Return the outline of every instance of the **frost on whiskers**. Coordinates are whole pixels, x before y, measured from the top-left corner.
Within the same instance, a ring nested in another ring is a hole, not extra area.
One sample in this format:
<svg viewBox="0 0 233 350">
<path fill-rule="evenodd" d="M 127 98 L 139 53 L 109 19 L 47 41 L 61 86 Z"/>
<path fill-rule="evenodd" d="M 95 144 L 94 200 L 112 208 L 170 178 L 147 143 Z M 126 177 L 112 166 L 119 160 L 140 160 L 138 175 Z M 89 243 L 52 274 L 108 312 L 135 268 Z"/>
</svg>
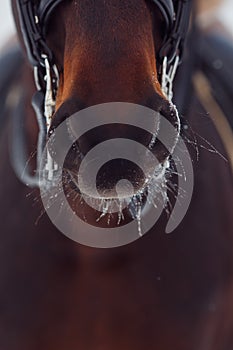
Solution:
<svg viewBox="0 0 233 350">
<path fill-rule="evenodd" d="M 99 217 L 95 220 L 99 224 L 104 218 L 108 225 L 114 223 L 118 226 L 125 224 L 125 209 L 133 221 L 136 220 L 137 224 L 138 235 L 142 236 L 143 229 L 142 228 L 145 221 L 144 217 L 145 203 L 153 207 L 158 211 L 162 208 L 167 213 L 168 217 L 172 211 L 173 200 L 176 199 L 178 191 L 178 186 L 174 179 L 180 176 L 186 177 L 185 171 L 183 170 L 182 174 L 178 174 L 173 161 L 166 160 L 163 164 L 157 164 L 151 175 L 146 178 L 142 187 L 136 193 L 133 188 L 133 187 L 128 180 L 120 180 L 126 187 L 122 186 L 116 185 L 116 194 L 118 195 L 113 198 L 105 197 L 100 195 L 98 198 L 92 198 L 80 192 L 77 180 L 77 174 L 73 174 L 70 170 L 66 169 L 67 176 L 64 179 L 69 189 L 66 193 L 67 201 L 62 201 L 58 204 L 60 209 L 57 212 L 57 216 L 62 215 L 62 213 L 69 205 L 69 198 L 73 202 L 77 201 L 79 204 L 79 209 L 81 212 L 81 208 L 84 203 L 95 209 L 100 213 Z M 57 186 L 55 195 L 53 190 L 52 194 L 47 202 L 46 210 L 58 203 L 60 193 L 64 192 L 63 186 Z M 85 216 L 85 212 L 84 210 L 80 217 L 83 221 L 87 222 Z M 44 195 L 48 198 L 49 186 L 45 190 Z M 75 211 L 73 211 L 73 215 L 77 215 Z M 182 160 L 175 160 L 181 162 L 182 164 Z M 127 187 L 127 190 L 123 189 Z M 43 197 L 43 192 L 41 194 Z"/>
<path fill-rule="evenodd" d="M 44 193 L 42 190 L 40 195 L 50 199 L 47 202 L 47 206 L 38 219 L 38 221 L 47 210 L 55 206 L 60 209 L 56 213 L 58 217 L 63 217 L 62 216 L 69 206 L 71 200 L 73 203 L 76 201 L 81 212 L 84 203 L 96 209 L 100 214 L 96 221 L 97 223 L 105 219 L 105 221 L 109 227 L 111 223 L 116 223 L 117 226 L 124 225 L 125 220 L 124 209 L 131 216 L 132 220 L 136 220 L 137 224 L 138 235 L 142 236 L 144 220 L 145 201 L 156 209 L 163 208 L 169 217 L 172 211 L 173 201 L 177 200 L 178 186 L 177 182 L 173 179 L 181 176 L 185 178 L 186 176 L 185 172 L 178 174 L 173 162 L 167 160 L 162 164 L 158 164 L 154 170 L 153 174 L 144 181 L 144 186 L 137 192 L 133 192 L 130 196 L 124 195 L 123 191 L 120 192 L 119 187 L 116 192 L 120 195 L 118 197 L 112 198 L 107 197 L 91 198 L 86 196 L 80 192 L 78 187 L 77 178 L 71 171 L 66 169 L 66 171 L 69 175 L 62 180 L 66 181 L 68 185 L 69 190 L 65 193 L 67 201 L 61 200 L 60 194 L 65 192 L 63 185 L 57 186 L 55 191 L 50 191 L 49 185 L 44 188 Z M 80 217 L 86 223 L 85 210 L 83 210 Z M 78 215 L 73 209 L 73 216 Z M 180 192 L 185 197 L 185 192 L 182 193 L 182 188 Z M 73 219 L 71 214 L 70 220 L 71 224 Z M 182 162 L 182 160 L 175 160 Z"/>
</svg>

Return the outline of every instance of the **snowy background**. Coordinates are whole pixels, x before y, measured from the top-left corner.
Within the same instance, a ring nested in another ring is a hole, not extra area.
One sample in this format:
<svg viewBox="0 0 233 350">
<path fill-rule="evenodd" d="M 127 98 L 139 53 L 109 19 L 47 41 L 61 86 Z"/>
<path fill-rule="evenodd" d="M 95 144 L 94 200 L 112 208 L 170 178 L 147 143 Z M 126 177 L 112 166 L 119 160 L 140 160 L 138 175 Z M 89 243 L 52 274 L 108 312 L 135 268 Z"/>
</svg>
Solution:
<svg viewBox="0 0 233 350">
<path fill-rule="evenodd" d="M 14 23 L 13 20 L 11 12 L 10 0 L 4 0 L 1 2 L 0 9 L 0 46 L 2 46 L 9 36 L 11 36 L 15 31 Z"/>
<path fill-rule="evenodd" d="M 233 0 L 225 0 L 218 10 L 216 15 L 218 16 L 220 20 L 222 20 L 225 25 L 226 25 L 233 35 Z"/>
<path fill-rule="evenodd" d="M 15 31 L 14 25 L 11 12 L 10 4 L 10 0 L 4 0 L 1 2 L 0 13 L 0 47 L 6 42 L 7 38 L 9 38 Z M 233 0 L 224 0 L 222 5 L 218 8 L 214 15 L 214 17 L 218 19 L 230 30 L 233 36 Z"/>
</svg>

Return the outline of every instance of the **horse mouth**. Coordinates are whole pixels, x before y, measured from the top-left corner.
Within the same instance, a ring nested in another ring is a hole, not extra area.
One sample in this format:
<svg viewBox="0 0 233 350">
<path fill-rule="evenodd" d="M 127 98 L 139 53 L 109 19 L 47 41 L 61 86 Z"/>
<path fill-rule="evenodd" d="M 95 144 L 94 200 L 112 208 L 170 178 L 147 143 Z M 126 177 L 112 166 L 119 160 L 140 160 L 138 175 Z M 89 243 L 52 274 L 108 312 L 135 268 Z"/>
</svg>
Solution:
<svg viewBox="0 0 233 350">
<path fill-rule="evenodd" d="M 109 228 L 124 225 L 133 220 L 138 220 L 138 231 L 140 236 L 141 228 L 141 220 L 146 203 L 148 202 L 156 208 L 162 205 L 165 209 L 167 205 L 168 199 L 166 188 L 167 188 L 166 181 L 167 183 L 166 173 L 169 168 L 169 162 L 167 159 L 164 163 L 157 166 L 152 176 L 144 179 L 141 187 L 135 189 L 129 181 L 125 179 L 122 179 L 116 183 L 115 188 L 100 190 L 100 188 L 97 196 L 96 193 L 84 193 L 81 191 L 77 181 L 78 176 L 66 168 L 63 173 L 64 175 L 63 189 L 69 204 L 75 214 L 85 221 L 92 224 L 94 226 Z M 80 206 L 83 209 L 80 211 Z"/>
<path fill-rule="evenodd" d="M 82 138 L 74 142 L 64 161 L 62 172 L 62 185 L 59 190 L 64 192 L 68 204 L 74 213 L 84 221 L 89 223 L 94 226 L 108 228 L 123 225 L 135 219 L 139 222 L 139 235 L 140 233 L 140 223 L 143 212 L 148 202 L 156 208 L 161 207 L 166 208 L 168 202 L 167 185 L 167 174 L 169 177 L 170 162 L 170 158 L 178 140 L 180 131 L 179 126 L 179 118 L 178 113 L 173 118 L 176 131 L 170 141 L 169 147 L 163 145 L 158 136 L 161 129 L 161 124 L 156 125 L 152 134 L 135 128 L 123 128 L 120 126 L 105 125 L 103 129 L 96 128 L 91 134 L 85 134 Z M 92 169 L 89 165 L 93 163 L 101 157 L 103 153 L 100 148 L 95 156 L 86 160 L 86 165 L 82 166 L 90 151 L 102 143 L 104 138 L 105 143 L 109 142 L 108 137 L 113 142 L 110 146 L 114 148 L 116 142 L 123 144 L 123 152 L 129 146 L 136 134 L 137 141 L 144 143 L 143 151 L 138 150 L 136 165 L 128 159 L 124 159 L 119 157 L 109 160 L 99 168 L 94 177 Z M 72 128 L 67 121 L 67 135 L 71 135 L 76 140 Z M 130 138 L 129 143 L 124 145 L 124 138 Z M 118 138 L 120 133 L 122 138 Z M 157 158 L 157 162 L 153 161 Z"/>
</svg>

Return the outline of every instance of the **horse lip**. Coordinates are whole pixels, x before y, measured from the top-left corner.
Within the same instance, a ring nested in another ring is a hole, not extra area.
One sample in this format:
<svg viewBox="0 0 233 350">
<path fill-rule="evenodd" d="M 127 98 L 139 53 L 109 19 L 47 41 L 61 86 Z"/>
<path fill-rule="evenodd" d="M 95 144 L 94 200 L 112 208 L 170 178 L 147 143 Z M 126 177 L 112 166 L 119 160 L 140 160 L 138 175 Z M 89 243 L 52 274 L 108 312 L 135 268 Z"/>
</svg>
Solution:
<svg viewBox="0 0 233 350">
<path fill-rule="evenodd" d="M 78 186 L 78 184 L 69 171 L 67 171 L 67 174 L 69 179 L 66 179 L 66 183 L 67 185 L 71 184 L 72 186 L 72 190 L 81 195 L 84 196 L 95 199 L 113 200 L 117 200 L 117 199 L 121 200 L 126 200 L 131 199 L 131 201 L 133 197 L 141 197 L 146 196 L 149 187 L 153 180 L 151 179 L 154 177 L 158 179 L 164 176 L 165 172 L 165 169 L 167 169 L 169 165 L 169 161 L 167 157 L 163 162 L 159 164 L 159 170 L 158 168 L 156 173 L 156 167 L 154 170 L 154 175 L 149 177 L 146 179 L 141 187 L 129 195 L 127 195 L 123 197 L 119 196 L 107 195 L 102 195 L 102 197 L 100 193 L 98 197 L 91 197 L 90 195 L 86 195 L 81 192 Z"/>
<path fill-rule="evenodd" d="M 115 215 L 112 222 L 116 221 L 115 225 L 125 224 L 125 220 L 136 220 L 140 223 L 141 215 L 146 207 L 147 200 L 151 206 L 150 199 L 151 199 L 150 186 L 153 186 L 154 182 L 157 178 L 159 183 L 161 183 L 161 179 L 166 179 L 166 170 L 169 164 L 168 160 L 156 170 L 155 168 L 155 177 L 149 178 L 148 177 L 148 181 L 145 181 L 142 188 L 130 197 L 121 198 L 106 198 L 101 196 L 101 195 L 97 198 L 93 198 L 82 194 L 77 186 L 77 184 L 71 181 L 70 181 L 73 185 L 72 193 L 76 192 L 76 196 L 74 193 L 76 204 L 80 203 L 82 207 L 82 204 L 88 211 L 89 203 L 93 203 L 93 200 L 99 208 L 97 211 L 93 208 L 92 209 L 99 213 L 95 219 L 95 223 L 97 224 L 110 213 Z M 107 227 L 109 227 L 111 216 L 107 220 Z M 72 185 L 69 182 L 68 186 Z M 79 197 L 76 197 L 78 193 Z M 86 216 L 83 217 L 86 219 Z M 79 198 L 83 200 L 77 199 Z"/>
</svg>

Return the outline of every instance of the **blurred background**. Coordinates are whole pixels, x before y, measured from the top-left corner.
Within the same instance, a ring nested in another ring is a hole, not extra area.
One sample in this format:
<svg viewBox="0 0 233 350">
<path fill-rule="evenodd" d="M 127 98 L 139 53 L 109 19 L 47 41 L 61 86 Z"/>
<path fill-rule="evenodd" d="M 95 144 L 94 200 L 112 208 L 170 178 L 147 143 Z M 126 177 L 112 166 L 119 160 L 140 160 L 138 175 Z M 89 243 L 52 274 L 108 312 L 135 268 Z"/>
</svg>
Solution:
<svg viewBox="0 0 233 350">
<path fill-rule="evenodd" d="M 199 10 L 201 14 L 199 20 L 201 26 L 205 28 L 210 26 L 214 23 L 220 23 L 229 33 L 233 37 L 233 0 L 198 0 L 199 4 Z M 0 21 L 1 25 L 0 34 L 0 47 L 4 46 L 9 37 L 13 35 L 15 31 L 14 25 L 12 17 L 10 4 L 10 0 L 5 0 L 1 2 Z"/>
<path fill-rule="evenodd" d="M 10 0 L 5 0 L 1 2 L 0 21 L 1 25 L 0 30 L 0 47 L 2 47 L 10 36 L 15 32 L 15 29 L 13 20 L 11 12 L 11 9 Z"/>
</svg>

